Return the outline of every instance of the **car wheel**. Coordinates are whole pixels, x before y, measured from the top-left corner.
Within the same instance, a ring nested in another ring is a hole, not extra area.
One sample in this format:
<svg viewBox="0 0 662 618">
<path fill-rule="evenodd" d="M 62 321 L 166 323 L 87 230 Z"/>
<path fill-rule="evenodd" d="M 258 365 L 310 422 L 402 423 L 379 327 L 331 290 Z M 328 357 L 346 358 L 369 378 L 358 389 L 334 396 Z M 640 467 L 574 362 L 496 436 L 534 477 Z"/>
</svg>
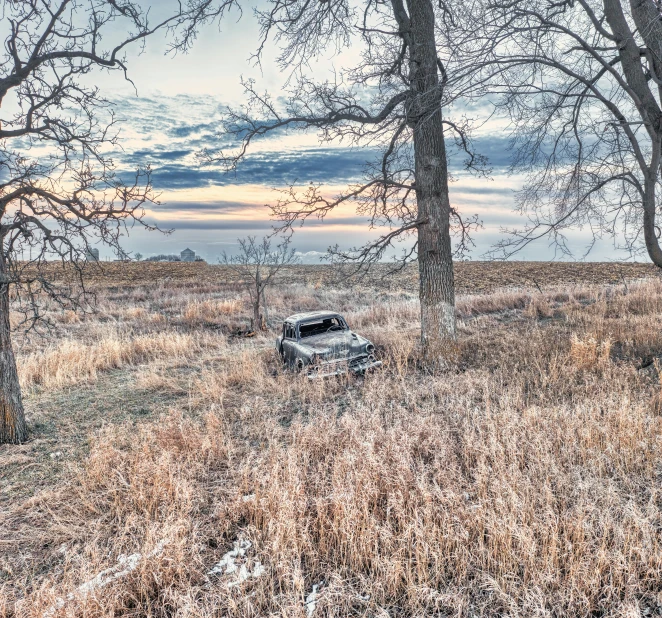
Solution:
<svg viewBox="0 0 662 618">
<path fill-rule="evenodd" d="M 302 372 L 304 367 L 304 363 L 302 359 L 301 358 L 297 358 L 295 364 L 295 365 L 297 372 Z"/>
</svg>

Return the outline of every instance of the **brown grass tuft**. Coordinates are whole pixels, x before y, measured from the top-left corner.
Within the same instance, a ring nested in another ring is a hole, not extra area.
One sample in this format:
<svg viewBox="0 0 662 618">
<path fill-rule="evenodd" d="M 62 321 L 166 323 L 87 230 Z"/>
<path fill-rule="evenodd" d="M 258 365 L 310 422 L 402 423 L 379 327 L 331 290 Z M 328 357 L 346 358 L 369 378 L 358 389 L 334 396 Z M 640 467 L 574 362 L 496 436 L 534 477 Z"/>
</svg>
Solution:
<svg viewBox="0 0 662 618">
<path fill-rule="evenodd" d="M 70 339 L 41 351 L 19 359 L 19 377 L 24 388 L 36 385 L 47 387 L 58 387 L 79 382 L 88 382 L 96 379 L 99 372 L 148 362 L 154 360 L 168 358 L 172 360 L 188 358 L 200 351 L 203 347 L 218 344 L 222 341 L 219 336 L 213 338 L 193 334 L 167 333 L 140 335 L 133 337 L 122 336 L 117 332 L 110 332 L 93 343 L 87 344 Z"/>
<path fill-rule="evenodd" d="M 602 366 L 609 362 L 613 341 L 609 338 L 599 342 L 591 336 L 581 339 L 575 334 L 572 335 L 569 355 L 573 365 L 579 369 L 591 369 Z"/>
<path fill-rule="evenodd" d="M 186 306 L 183 315 L 184 320 L 188 323 L 195 324 L 207 322 L 216 322 L 226 316 L 234 316 L 242 312 L 244 306 L 239 300 L 231 299 L 232 300 L 216 301 L 209 300 L 203 301 L 197 301 Z"/>
</svg>

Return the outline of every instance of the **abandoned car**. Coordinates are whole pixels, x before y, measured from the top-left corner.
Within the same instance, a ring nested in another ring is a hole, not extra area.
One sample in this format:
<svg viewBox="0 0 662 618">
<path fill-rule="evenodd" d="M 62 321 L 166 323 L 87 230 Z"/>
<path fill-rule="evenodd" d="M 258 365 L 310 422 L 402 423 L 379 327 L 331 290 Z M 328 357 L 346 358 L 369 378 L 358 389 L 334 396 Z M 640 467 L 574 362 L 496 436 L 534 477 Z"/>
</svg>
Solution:
<svg viewBox="0 0 662 618">
<path fill-rule="evenodd" d="M 282 335 L 277 339 L 276 347 L 284 363 L 291 368 L 307 374 L 309 378 L 333 376 L 347 372 L 362 373 L 370 369 L 379 367 L 383 364 L 374 357 L 375 347 L 371 342 L 351 331 L 342 316 L 335 312 L 323 311 L 294 314 L 284 321 Z"/>
</svg>

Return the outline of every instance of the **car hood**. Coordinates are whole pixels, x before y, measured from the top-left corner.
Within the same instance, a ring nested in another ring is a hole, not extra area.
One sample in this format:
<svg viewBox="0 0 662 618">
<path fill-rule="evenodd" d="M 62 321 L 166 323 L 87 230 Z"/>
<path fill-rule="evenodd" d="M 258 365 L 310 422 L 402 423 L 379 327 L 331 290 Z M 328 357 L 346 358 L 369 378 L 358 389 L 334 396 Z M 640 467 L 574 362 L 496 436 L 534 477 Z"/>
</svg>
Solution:
<svg viewBox="0 0 662 618">
<path fill-rule="evenodd" d="M 308 337 L 300 341 L 301 346 L 309 349 L 325 359 L 332 359 L 345 358 L 349 356 L 353 345 L 358 344 L 357 340 L 352 337 L 351 332 L 332 332 Z"/>
</svg>

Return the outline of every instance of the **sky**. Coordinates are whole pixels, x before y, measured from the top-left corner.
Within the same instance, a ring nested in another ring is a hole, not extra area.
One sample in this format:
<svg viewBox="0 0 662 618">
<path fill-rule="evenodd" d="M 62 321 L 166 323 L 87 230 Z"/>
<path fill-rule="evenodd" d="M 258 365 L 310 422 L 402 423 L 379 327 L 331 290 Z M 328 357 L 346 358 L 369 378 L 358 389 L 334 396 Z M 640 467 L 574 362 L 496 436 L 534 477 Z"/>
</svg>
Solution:
<svg viewBox="0 0 662 618">
<path fill-rule="evenodd" d="M 270 233 L 273 225 L 267 205 L 277 200 L 277 190 L 293 184 L 321 183 L 329 196 L 360 179 L 363 166 L 374 159 L 375 152 L 369 148 L 350 148 L 342 144 L 321 144 L 315 134 L 278 135 L 260 141 L 234 174 L 226 174 L 217 167 L 201 165 L 195 155 L 203 148 L 217 148 L 224 140 L 218 135 L 220 111 L 226 106 L 242 102 L 241 78 L 255 78 L 260 88 L 278 94 L 283 87 L 283 75 L 272 60 L 276 50 L 267 48 L 261 68 L 250 62 L 258 32 L 253 16 L 247 11 L 240 20 L 236 13 L 227 17 L 220 26 L 205 27 L 189 54 L 165 55 L 167 41 L 161 35 L 150 38 L 144 50 L 130 49 L 128 57 L 129 74 L 136 88 L 117 73 L 90 76 L 112 102 L 121 121 L 121 148 L 114 155 L 120 173 L 150 163 L 160 204 L 149 209 L 147 220 L 172 233 L 162 234 L 134 228 L 124 242 L 125 250 L 145 256 L 178 253 L 188 246 L 210 262 L 216 262 L 221 252 L 233 253 L 237 247 L 237 239 L 249 235 L 262 236 Z M 474 234 L 475 247 L 469 259 L 483 259 L 486 252 L 502 237 L 501 227 L 521 227 L 525 221 L 514 209 L 514 192 L 522 186 L 523 177 L 508 174 L 508 138 L 503 122 L 493 121 L 481 129 L 475 140 L 477 151 L 488 157 L 492 172 L 490 178 L 477 178 L 462 172 L 462 158 L 450 158 L 449 165 L 456 179 L 451 185 L 451 203 L 465 216 L 477 215 L 484 226 Z M 322 221 L 313 220 L 295 232 L 292 243 L 304 262 L 318 262 L 332 244 L 346 250 L 362 244 L 380 232 L 369 228 L 368 222 L 347 207 Z M 314 71 L 322 78 L 344 62 L 352 62 L 353 49 L 337 57 L 319 58 Z M 519 253 L 515 259 L 553 260 L 555 252 L 544 240 Z M 616 254 L 609 242 L 599 243 L 589 257 L 594 260 L 624 258 Z M 570 244 L 580 257 L 588 235 L 580 229 L 569 236 Z M 153 19 L 168 8 L 168 1 L 162 0 Z M 101 248 L 102 259 L 111 255 Z"/>
</svg>

